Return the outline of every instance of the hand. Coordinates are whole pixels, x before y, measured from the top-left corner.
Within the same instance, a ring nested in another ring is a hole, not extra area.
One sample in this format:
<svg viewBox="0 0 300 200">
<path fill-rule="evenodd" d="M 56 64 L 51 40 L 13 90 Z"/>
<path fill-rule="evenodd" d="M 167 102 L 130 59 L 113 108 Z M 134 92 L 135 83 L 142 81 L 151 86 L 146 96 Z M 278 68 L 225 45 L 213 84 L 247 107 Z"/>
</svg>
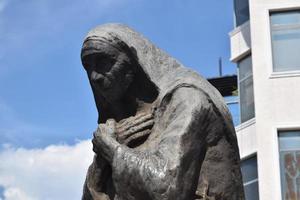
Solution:
<svg viewBox="0 0 300 200">
<path fill-rule="evenodd" d="M 112 162 L 115 149 L 116 149 L 119 144 L 116 140 L 116 122 L 112 119 L 108 119 L 110 120 L 107 120 L 106 124 L 99 124 L 97 129 L 94 133 L 94 137 L 92 141 L 93 145 L 93 150 L 96 154 L 100 154 L 101 155 L 110 163 Z"/>
<path fill-rule="evenodd" d="M 107 136 L 112 138 L 116 138 L 116 123 L 114 119 L 108 119 L 105 124 L 100 124 L 99 123 L 98 128 L 96 132 L 96 136 L 98 136 L 98 134 L 102 134 L 103 136 Z"/>
<path fill-rule="evenodd" d="M 126 143 L 126 141 L 130 141 L 130 138 L 136 134 L 136 133 L 147 132 L 149 135 L 150 130 L 152 127 L 154 123 L 153 114 L 151 114 L 143 113 L 138 115 L 137 116 L 131 117 L 123 121 L 116 125 L 117 139 L 120 143 Z"/>
</svg>

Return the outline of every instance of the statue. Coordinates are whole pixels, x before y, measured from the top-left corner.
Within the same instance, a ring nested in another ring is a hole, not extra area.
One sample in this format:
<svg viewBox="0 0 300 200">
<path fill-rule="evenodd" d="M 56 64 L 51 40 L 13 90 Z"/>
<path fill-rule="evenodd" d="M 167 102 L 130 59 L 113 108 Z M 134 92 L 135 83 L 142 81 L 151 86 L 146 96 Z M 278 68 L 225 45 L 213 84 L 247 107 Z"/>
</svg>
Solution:
<svg viewBox="0 0 300 200">
<path fill-rule="evenodd" d="M 198 199 L 207 200 L 244 200 L 243 186 L 239 164 L 240 160 L 235 131 L 231 116 L 219 92 L 202 77 L 193 71 L 186 68 L 176 60 L 168 55 L 138 33 L 126 26 L 118 24 L 105 24 L 90 31 L 84 41 L 81 54 L 82 63 L 87 73 L 94 96 L 99 115 L 98 122 L 98 128 L 93 139 L 94 160 L 88 170 L 82 200 L 194 200 Z"/>
</svg>

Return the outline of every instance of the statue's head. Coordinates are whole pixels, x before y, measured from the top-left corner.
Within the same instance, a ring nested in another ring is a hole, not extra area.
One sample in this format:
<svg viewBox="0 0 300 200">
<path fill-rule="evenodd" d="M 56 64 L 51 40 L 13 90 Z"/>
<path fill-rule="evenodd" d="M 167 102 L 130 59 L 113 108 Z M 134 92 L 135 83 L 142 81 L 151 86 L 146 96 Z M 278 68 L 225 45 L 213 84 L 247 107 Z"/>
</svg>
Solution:
<svg viewBox="0 0 300 200">
<path fill-rule="evenodd" d="M 93 92 L 99 116 L 98 119 L 98 123 L 104 123 L 107 119 L 112 118 L 119 120 L 132 115 L 136 112 L 137 106 L 137 97 L 139 101 L 152 102 L 158 94 L 156 86 L 151 82 L 149 78 L 144 72 L 139 62 L 136 49 L 122 40 L 120 36 L 111 31 L 110 31 L 97 27 L 88 33 L 88 35 L 84 41 L 81 53 L 81 57 L 82 63 L 87 73 Z"/>
<path fill-rule="evenodd" d="M 94 28 L 88 33 L 83 45 L 81 53 L 82 64 L 86 69 L 93 92 L 99 116 L 98 123 L 105 123 L 108 118 L 121 119 L 133 115 L 138 107 L 130 103 L 135 102 L 143 102 L 150 103 L 168 93 L 173 89 L 180 85 L 191 85 L 207 92 L 212 96 L 217 105 L 223 105 L 222 96 L 201 76 L 189 69 L 185 68 L 182 64 L 154 45 L 140 34 L 127 26 L 120 24 L 105 24 Z M 123 110 L 124 114 L 116 116 L 116 113 L 122 113 L 116 106 L 121 102 Z M 220 110 L 225 109 L 220 106 Z"/>
<path fill-rule="evenodd" d="M 112 103 L 117 101 L 121 99 L 124 95 L 128 89 L 133 80 L 136 69 L 136 62 L 132 51 L 127 44 L 111 34 L 107 34 L 106 37 L 101 37 L 95 36 L 87 37 L 84 42 L 82 49 L 81 54 L 82 63 L 87 73 L 95 96 L 100 95 L 108 102 Z"/>
</svg>

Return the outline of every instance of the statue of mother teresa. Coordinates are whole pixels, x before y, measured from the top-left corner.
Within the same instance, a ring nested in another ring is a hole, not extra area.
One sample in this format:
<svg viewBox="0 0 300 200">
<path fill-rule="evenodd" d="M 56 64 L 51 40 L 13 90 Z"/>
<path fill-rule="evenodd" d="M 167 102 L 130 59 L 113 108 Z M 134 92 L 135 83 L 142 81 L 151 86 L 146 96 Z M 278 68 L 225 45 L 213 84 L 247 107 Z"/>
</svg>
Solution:
<svg viewBox="0 0 300 200">
<path fill-rule="evenodd" d="M 155 46 L 141 35 L 127 26 L 119 24 L 106 24 L 95 28 L 89 32 L 84 41 L 81 53 L 82 63 L 87 73 L 94 96 L 99 115 L 98 120 L 98 127 L 94 134 L 93 141 L 94 160 L 88 170 L 82 200 L 194 200 L 198 199 L 209 200 L 244 200 L 244 194 L 239 162 L 240 160 L 236 136 L 231 116 L 219 92 L 202 77 L 192 70 L 185 67 L 179 62 Z"/>
</svg>

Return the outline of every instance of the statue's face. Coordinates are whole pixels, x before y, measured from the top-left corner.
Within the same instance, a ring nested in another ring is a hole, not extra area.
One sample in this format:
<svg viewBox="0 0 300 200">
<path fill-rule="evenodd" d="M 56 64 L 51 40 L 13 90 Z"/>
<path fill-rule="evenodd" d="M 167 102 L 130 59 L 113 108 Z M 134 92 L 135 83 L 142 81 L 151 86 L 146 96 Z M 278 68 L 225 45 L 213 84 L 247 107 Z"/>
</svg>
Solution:
<svg viewBox="0 0 300 200">
<path fill-rule="evenodd" d="M 120 100 L 127 90 L 133 79 L 133 69 L 130 62 L 130 58 L 124 53 L 113 47 L 103 46 L 100 51 L 96 51 L 83 57 L 82 62 L 87 72 L 91 85 L 96 96 L 98 92 L 102 96 L 109 102 L 114 102 Z"/>
</svg>

